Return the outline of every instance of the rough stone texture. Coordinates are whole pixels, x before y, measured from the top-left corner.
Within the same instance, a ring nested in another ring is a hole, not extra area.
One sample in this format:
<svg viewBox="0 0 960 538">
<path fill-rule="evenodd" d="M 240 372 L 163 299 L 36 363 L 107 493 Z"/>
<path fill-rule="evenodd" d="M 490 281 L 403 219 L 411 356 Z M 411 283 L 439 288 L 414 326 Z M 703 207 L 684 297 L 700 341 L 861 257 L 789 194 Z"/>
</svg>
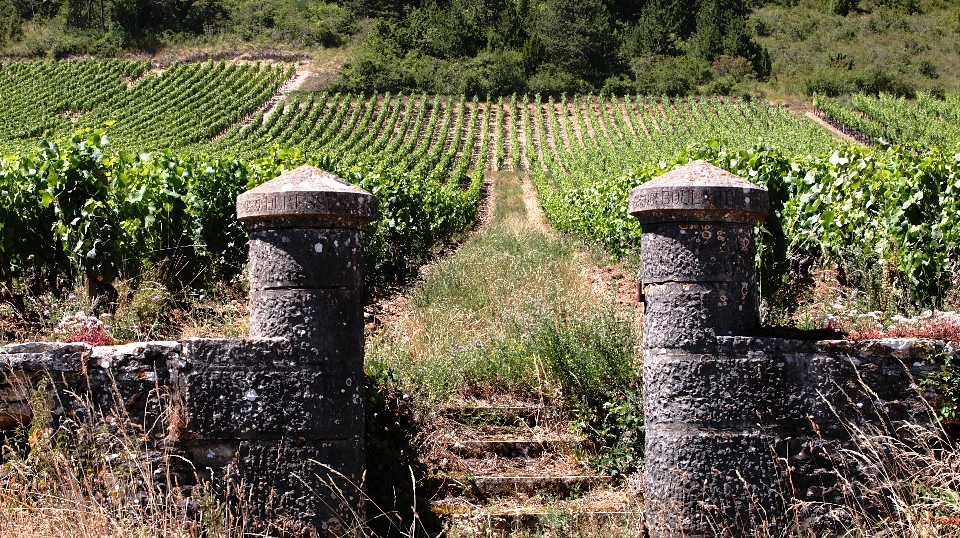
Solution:
<svg viewBox="0 0 960 538">
<path fill-rule="evenodd" d="M 172 483 L 183 485 L 195 484 L 198 474 L 245 485 L 244 505 L 255 518 L 282 521 L 293 534 L 309 535 L 312 527 L 322 529 L 321 534 L 343 535 L 363 519 L 363 505 L 358 487 L 363 474 L 363 371 L 330 370 L 317 363 L 298 363 L 300 352 L 288 339 L 189 339 L 179 342 L 152 342 L 100 347 L 83 344 L 42 343 L 16 344 L 0 347 L 0 430 L 9 430 L 29 423 L 33 417 L 31 398 L 38 386 L 46 385 L 52 399 L 53 419 L 58 424 L 62 419 L 120 421 L 139 426 L 155 444 L 147 450 L 170 451 L 171 456 L 157 463 L 159 469 L 173 468 Z M 178 465 L 183 457 L 192 465 Z"/>
<path fill-rule="evenodd" d="M 299 360 L 312 361 L 347 357 L 355 361 L 362 361 L 363 340 L 362 307 L 362 295 L 360 290 L 328 289 L 292 289 L 251 290 L 250 335 L 257 338 L 288 337 L 312 352 L 300 355 Z"/>
<path fill-rule="evenodd" d="M 727 223 L 695 223 L 686 224 L 668 223 L 650 223 L 643 226 L 642 245 L 642 272 L 646 283 L 658 283 L 674 281 L 748 281 L 755 277 L 755 259 L 751 253 L 755 252 L 753 224 Z"/>
<path fill-rule="evenodd" d="M 362 482 L 362 466 L 349 469 L 346 474 L 335 462 L 364 461 L 363 439 L 320 441 L 298 438 L 268 440 L 195 441 L 184 445 L 183 455 L 198 468 L 245 485 L 245 500 L 256 518 L 271 521 L 278 527 L 284 527 L 287 536 L 305 535 L 312 536 L 315 529 L 322 536 L 357 536 L 357 525 L 365 521 L 364 505 L 357 485 Z M 249 506 L 253 503 L 262 503 L 257 506 Z"/>
<path fill-rule="evenodd" d="M 766 191 L 732 174 L 703 161 L 695 161 L 665 174 L 632 190 L 629 199 L 629 211 L 642 223 L 642 281 L 646 307 L 644 318 L 644 347 L 666 347 L 699 350 L 709 345 L 714 336 L 750 334 L 759 324 L 755 269 L 756 248 L 753 227 L 765 217 L 768 203 Z"/>
<path fill-rule="evenodd" d="M 851 428 L 910 440 L 911 425 L 932 426 L 933 421 L 918 380 L 938 369 L 945 356 L 960 362 L 960 350 L 946 343 L 905 339 L 870 341 L 806 341 L 738 336 L 716 338 L 710 354 L 668 349 L 648 349 L 644 370 L 647 401 L 646 508 L 653 536 L 710 536 L 724 524 L 743 531 L 757 520 L 769 521 L 795 500 L 808 501 L 828 512 L 831 506 L 843 505 L 859 486 L 873 487 L 861 468 L 839 457 L 846 451 L 860 451 Z M 351 434 L 337 440 L 325 437 L 345 424 L 313 425 L 304 416 L 349 418 L 362 395 L 362 384 L 342 382 L 315 363 L 301 367 L 297 360 L 300 351 L 287 339 L 192 339 L 94 348 L 83 344 L 34 343 L 0 346 L 0 430 L 9 430 L 31 419 L 30 396 L 43 379 L 52 389 L 54 420 L 92 418 L 111 422 L 121 416 L 143 426 L 155 449 L 173 450 L 169 460 L 157 460 L 158 469 L 188 459 L 173 482 L 183 485 L 211 476 L 246 484 L 247 503 L 258 517 L 287 521 L 307 535 L 311 524 L 335 536 L 347 531 L 361 514 L 348 497 L 356 495 L 363 459 L 362 422 L 346 425 Z M 333 399 L 342 402 L 324 409 L 323 402 Z M 272 382 L 293 379 L 287 387 Z M 283 406 L 259 405 L 283 400 Z M 804 514 L 816 526 L 816 514 Z"/>
<path fill-rule="evenodd" d="M 768 211 L 768 196 L 765 190 L 737 176 L 699 159 L 673 170 L 632 190 L 629 195 L 629 212 L 643 224 L 663 222 L 733 222 L 754 224 L 763 220 Z"/>
<path fill-rule="evenodd" d="M 374 196 L 328 173 L 305 165 L 237 197 L 237 215 L 250 231 L 250 336 L 287 339 L 290 348 L 255 349 L 249 346 L 231 347 L 231 358 L 225 361 L 205 352 L 208 361 L 196 360 L 183 378 L 185 400 L 197 409 L 213 410 L 221 400 L 233 403 L 214 412 L 188 413 L 186 432 L 190 437 L 241 441 L 240 470 L 246 472 L 254 499 L 265 500 L 267 494 L 279 495 L 277 507 L 290 517 L 318 530 L 343 517 L 343 507 L 358 514 L 363 504 L 359 487 L 364 466 L 363 353 L 363 228 L 377 216 Z M 333 475 L 347 478 L 333 490 L 317 482 L 317 471 L 307 469 L 310 458 L 328 467 Z M 332 491 L 344 492 L 343 506 L 333 501 Z"/>
<path fill-rule="evenodd" d="M 246 366 L 213 365 L 191 360 L 186 371 L 180 373 L 187 411 L 185 435 L 192 438 L 217 439 L 276 439 L 291 435 L 312 439 L 363 438 L 363 373 L 361 369 L 345 371 L 310 365 L 253 368 Z"/>
<path fill-rule="evenodd" d="M 734 175 L 702 161 L 693 161 L 630 191 L 629 210 L 642 224 L 642 277 L 644 301 L 644 403 L 646 447 L 645 501 L 651 536 L 707 536 L 724 527 L 734 534 L 749 533 L 758 512 L 775 521 L 784 511 L 772 448 L 780 439 L 759 417 L 768 416 L 780 401 L 781 371 L 765 357 L 722 356 L 716 353 L 716 337 L 748 334 L 760 325 L 755 272 L 756 248 L 753 227 L 767 215 L 767 192 Z"/>
<path fill-rule="evenodd" d="M 362 285 L 362 231 L 347 229 L 274 229 L 251 232 L 249 247 L 251 289 L 339 287 L 357 289 Z"/>
<path fill-rule="evenodd" d="M 369 193 L 327 172 L 305 165 L 278 177 L 238 196 L 237 203 L 237 217 L 252 230 L 267 230 L 279 228 L 347 228 L 360 229 L 377 217 L 376 199 Z"/>
<path fill-rule="evenodd" d="M 715 282 L 685 283 L 675 282 L 644 285 L 645 298 L 643 344 L 645 348 L 675 348 L 693 352 L 710 351 L 716 336 L 743 335 L 754 329 L 760 323 L 756 303 L 756 286 L 749 282 Z"/>
<path fill-rule="evenodd" d="M 171 478 L 173 484 L 187 485 L 214 476 L 242 486 L 243 509 L 255 519 L 283 524 L 287 535 L 345 536 L 358 534 L 364 516 L 361 486 L 364 469 L 364 390 L 362 292 L 363 274 L 363 228 L 376 217 L 376 200 L 368 193 L 313 167 L 300 167 L 238 197 L 237 212 L 250 231 L 251 339 L 193 339 L 92 348 L 84 344 L 34 343 L 0 347 L 4 376 L 0 386 L 0 428 L 12 429 L 33 419 L 32 395 L 43 384 L 51 387 L 54 420 L 94 418 L 137 424 L 158 447 L 175 456 L 165 460 L 182 473 Z M 182 455 L 191 465 L 177 464 Z"/>
<path fill-rule="evenodd" d="M 686 430 L 660 430 L 648 441 L 645 467 L 649 473 L 651 469 L 669 469 L 671 473 L 648 480 L 644 496 L 646 516 L 650 526 L 651 536 L 694 536 L 743 535 L 752 536 L 749 530 L 774 521 L 785 511 L 785 500 L 781 496 L 781 479 L 772 452 L 778 440 L 757 429 L 708 431 L 698 428 Z"/>
<path fill-rule="evenodd" d="M 732 535 L 749 535 L 755 524 L 776 522 L 794 499 L 815 503 L 826 511 L 855 497 L 857 483 L 876 487 L 859 463 L 842 457 L 844 453 L 864 452 L 854 430 L 869 435 L 883 435 L 910 443 L 917 426 L 931 432 L 935 423 L 931 409 L 917 381 L 939 367 L 931 357 L 960 356 L 952 346 L 939 342 L 898 339 L 871 341 L 807 341 L 742 337 L 718 337 L 710 354 L 664 349 L 646 349 L 644 376 L 646 439 L 646 508 L 652 536 L 712 536 L 722 527 Z"/>
</svg>

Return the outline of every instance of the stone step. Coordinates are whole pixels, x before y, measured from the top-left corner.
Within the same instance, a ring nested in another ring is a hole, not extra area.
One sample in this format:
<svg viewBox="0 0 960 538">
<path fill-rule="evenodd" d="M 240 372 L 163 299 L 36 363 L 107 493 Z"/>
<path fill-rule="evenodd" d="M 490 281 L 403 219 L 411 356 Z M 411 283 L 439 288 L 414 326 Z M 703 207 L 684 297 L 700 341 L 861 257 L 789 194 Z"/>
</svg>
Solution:
<svg viewBox="0 0 960 538">
<path fill-rule="evenodd" d="M 438 411 L 440 415 L 463 424 L 503 426 L 526 426 L 533 427 L 540 426 L 549 421 L 563 417 L 563 412 L 559 407 L 546 405 L 460 405 L 445 408 Z"/>
<path fill-rule="evenodd" d="M 570 454 L 575 452 L 580 444 L 574 439 L 558 439 L 541 440 L 519 439 L 510 440 L 504 439 L 492 439 L 452 440 L 447 443 L 448 449 L 454 454 L 463 458 L 482 458 L 488 456 L 497 456 L 505 458 L 535 458 L 549 452 L 557 452 Z"/>
<path fill-rule="evenodd" d="M 509 494 L 542 494 L 560 497 L 566 497 L 573 493 L 581 493 L 595 488 L 612 484 L 614 479 L 608 476 L 588 475 L 574 475 L 570 476 L 475 476 L 473 481 L 478 491 L 486 497 Z"/>
<path fill-rule="evenodd" d="M 464 538 L 502 536 L 511 536 L 518 532 L 526 532 L 539 535 L 546 529 L 552 530 L 556 536 L 568 535 L 563 530 L 575 528 L 580 536 L 590 529 L 598 529 L 604 536 L 645 537 L 643 512 L 605 512 L 601 511 L 585 512 L 544 511 L 540 512 L 481 512 L 445 514 L 450 523 L 450 531 L 447 536 L 455 536 Z"/>
<path fill-rule="evenodd" d="M 500 497 L 507 495 L 545 495 L 558 498 L 566 498 L 574 494 L 580 494 L 601 487 L 612 485 L 614 481 L 613 477 L 593 475 L 516 476 L 512 475 L 490 476 L 468 476 L 449 477 L 447 493 L 455 495 L 464 492 L 480 498 Z"/>
</svg>

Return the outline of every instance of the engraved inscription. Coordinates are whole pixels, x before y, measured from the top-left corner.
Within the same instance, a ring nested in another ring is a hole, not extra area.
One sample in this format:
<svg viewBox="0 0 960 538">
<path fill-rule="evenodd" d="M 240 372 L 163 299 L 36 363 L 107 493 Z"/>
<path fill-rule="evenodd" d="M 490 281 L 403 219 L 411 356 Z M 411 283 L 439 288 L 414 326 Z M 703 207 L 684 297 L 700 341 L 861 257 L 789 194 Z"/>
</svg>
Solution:
<svg viewBox="0 0 960 538">
<path fill-rule="evenodd" d="M 254 213 L 275 213 L 279 212 L 294 213 L 310 213 L 320 211 L 326 211 L 328 207 L 327 201 L 315 195 L 306 195 L 298 193 L 277 193 L 244 198 L 239 204 L 239 212 L 247 214 Z"/>
<path fill-rule="evenodd" d="M 681 206 L 688 207 L 719 206 L 734 207 L 749 202 L 749 198 L 744 199 L 740 192 L 729 189 L 719 189 L 704 191 L 697 189 L 673 187 L 657 189 L 641 190 L 636 194 L 635 203 L 642 206 L 658 207 Z"/>
</svg>

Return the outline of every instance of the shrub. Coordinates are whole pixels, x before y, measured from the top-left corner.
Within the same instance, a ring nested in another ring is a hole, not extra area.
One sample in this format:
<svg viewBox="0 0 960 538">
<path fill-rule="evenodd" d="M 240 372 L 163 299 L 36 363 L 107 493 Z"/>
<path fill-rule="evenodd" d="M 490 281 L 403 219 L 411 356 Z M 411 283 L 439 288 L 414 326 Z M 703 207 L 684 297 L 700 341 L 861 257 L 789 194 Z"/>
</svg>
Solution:
<svg viewBox="0 0 960 538">
<path fill-rule="evenodd" d="M 76 314 L 68 316 L 62 319 L 55 330 L 55 333 L 65 342 L 81 342 L 89 344 L 93 346 L 100 346 L 113 344 L 114 340 L 107 331 L 108 327 L 101 320 L 94 316 L 88 316 L 82 311 L 78 311 Z"/>
<path fill-rule="evenodd" d="M 640 364 L 634 352 L 640 339 L 633 319 L 611 305 L 584 312 L 573 313 L 561 311 L 528 312 L 529 316 L 522 319 L 520 329 L 527 336 L 525 343 L 530 355 L 541 361 L 547 374 L 557 382 L 564 402 L 577 414 L 579 426 L 598 442 L 601 448 L 597 464 L 601 472 L 624 473 L 634 470 L 641 459 L 643 443 L 643 429 Z"/>
<path fill-rule="evenodd" d="M 535 94 L 540 94 L 545 97 L 557 97 L 564 93 L 573 94 L 583 92 L 589 88 L 589 85 L 584 81 L 577 79 L 568 73 L 556 69 L 550 66 L 541 69 L 528 80 L 527 85 L 528 92 Z"/>
<path fill-rule="evenodd" d="M 636 79 L 637 88 L 640 93 L 652 95 L 666 95 L 671 97 L 686 96 L 693 92 L 698 85 L 706 83 L 712 76 L 707 62 L 686 57 L 658 56 L 647 56 L 633 59 L 631 63 L 631 69 Z"/>
<path fill-rule="evenodd" d="M 819 68 L 804 80 L 804 90 L 807 95 L 812 95 L 817 94 L 831 97 L 835 97 L 844 93 L 848 92 L 849 84 L 847 77 L 843 72 L 836 69 L 826 68 Z"/>
<path fill-rule="evenodd" d="M 620 96 L 630 94 L 636 92 L 636 86 L 634 82 L 623 76 L 616 77 L 609 77 L 604 83 L 600 91 L 601 95 L 608 96 Z"/>
</svg>

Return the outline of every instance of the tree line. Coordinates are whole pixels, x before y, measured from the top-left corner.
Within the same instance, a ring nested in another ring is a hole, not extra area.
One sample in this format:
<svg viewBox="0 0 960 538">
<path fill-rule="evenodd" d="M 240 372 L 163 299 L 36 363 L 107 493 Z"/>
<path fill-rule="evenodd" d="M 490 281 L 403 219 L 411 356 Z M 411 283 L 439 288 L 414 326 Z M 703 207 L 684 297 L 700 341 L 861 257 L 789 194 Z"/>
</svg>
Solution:
<svg viewBox="0 0 960 538">
<path fill-rule="evenodd" d="M 434 0 L 416 1 L 388 0 L 359 0 L 350 7 L 375 20 L 355 59 L 347 65 L 340 86 L 347 90 L 374 89 L 382 91 L 418 90 L 448 93 L 507 95 L 526 92 L 547 95 L 595 91 L 617 94 L 639 92 L 682 96 L 707 83 L 714 82 L 718 93 L 747 77 L 765 79 L 770 73 L 770 54 L 756 42 L 749 22 L 750 6 L 742 0 L 699 0 L 693 3 L 676 0 Z"/>
<path fill-rule="evenodd" d="M 645 0 L 343 0 L 332 2 L 309 0 L 0 0 L 6 21 L 0 23 L 0 47 L 19 46 L 20 55 L 64 57 L 73 54 L 113 55 L 132 49 L 151 52 L 172 36 L 229 36 L 248 41 L 284 43 L 296 47 L 343 45 L 352 38 L 360 40 L 357 57 L 347 65 L 339 87 L 353 91 L 412 91 L 504 95 L 526 92 L 549 94 L 589 91 L 658 93 L 679 96 L 713 80 L 718 84 L 748 77 L 766 78 L 770 71 L 769 54 L 756 42 L 747 18 L 751 7 L 743 0 Z"/>
</svg>

